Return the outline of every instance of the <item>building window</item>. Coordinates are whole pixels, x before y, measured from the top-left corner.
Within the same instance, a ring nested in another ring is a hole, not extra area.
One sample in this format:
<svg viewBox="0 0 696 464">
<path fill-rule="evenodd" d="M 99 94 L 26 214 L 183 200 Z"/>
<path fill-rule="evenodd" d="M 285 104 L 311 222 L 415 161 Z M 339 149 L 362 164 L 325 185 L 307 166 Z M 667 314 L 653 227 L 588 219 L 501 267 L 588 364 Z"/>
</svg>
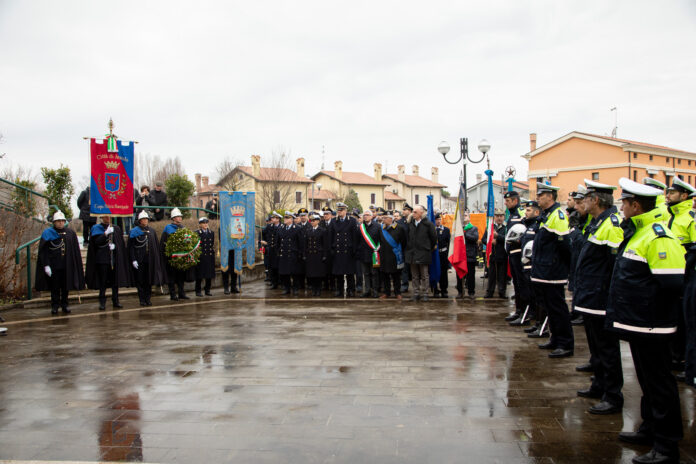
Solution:
<svg viewBox="0 0 696 464">
<path fill-rule="evenodd" d="M 393 210 L 395 209 L 395 205 L 394 201 L 387 201 L 387 209 L 389 210 Z"/>
<path fill-rule="evenodd" d="M 688 160 L 688 166 L 691 166 L 691 160 Z"/>
<path fill-rule="evenodd" d="M 634 182 L 637 181 L 637 170 L 633 170 L 633 180 Z"/>
<path fill-rule="evenodd" d="M 667 186 L 671 185 L 671 176 L 669 175 L 665 175 L 665 182 Z"/>
<path fill-rule="evenodd" d="M 688 183 L 691 184 L 691 177 L 689 174 L 688 179 Z"/>
<path fill-rule="evenodd" d="M 280 203 L 280 193 L 277 189 L 276 191 L 274 191 L 273 199 L 274 205 Z"/>
<path fill-rule="evenodd" d="M 678 159 L 677 162 L 678 165 L 682 164 L 681 163 L 681 159 Z"/>
<path fill-rule="evenodd" d="M 370 203 L 373 205 L 377 204 L 376 203 L 376 195 L 375 193 L 371 193 L 370 198 Z"/>
<path fill-rule="evenodd" d="M 677 175 L 678 178 L 683 181 L 684 180 L 684 176 L 680 174 L 681 175 Z"/>
<path fill-rule="evenodd" d="M 419 194 L 415 194 L 414 201 L 414 202 L 417 206 L 420 202 L 419 201 Z"/>
<path fill-rule="evenodd" d="M 298 204 L 302 204 L 302 193 L 301 191 L 297 191 L 296 194 L 295 203 Z"/>
<path fill-rule="evenodd" d="M 599 181 L 599 172 L 593 172 L 592 175 L 592 180 L 595 181 Z"/>
<path fill-rule="evenodd" d="M 670 159 L 669 157 L 666 157 L 666 163 L 669 163 Z"/>
<path fill-rule="evenodd" d="M 653 161 L 653 155 L 649 155 L 649 160 L 652 161 Z"/>
<path fill-rule="evenodd" d="M 637 154 L 635 151 L 633 154 L 633 159 L 637 159 Z"/>
</svg>

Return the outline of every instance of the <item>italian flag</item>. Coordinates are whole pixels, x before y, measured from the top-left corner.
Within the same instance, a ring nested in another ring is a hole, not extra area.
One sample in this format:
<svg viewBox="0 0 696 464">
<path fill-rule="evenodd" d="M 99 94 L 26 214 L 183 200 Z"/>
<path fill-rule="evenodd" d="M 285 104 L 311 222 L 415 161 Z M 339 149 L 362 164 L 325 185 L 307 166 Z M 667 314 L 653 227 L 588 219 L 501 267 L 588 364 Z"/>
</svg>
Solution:
<svg viewBox="0 0 696 464">
<path fill-rule="evenodd" d="M 459 215 L 460 213 L 460 204 L 461 194 L 457 204 L 449 248 L 448 259 L 452 265 L 456 272 L 457 277 L 461 279 L 468 273 L 466 249 L 466 245 L 464 239 L 464 232 Z"/>
</svg>

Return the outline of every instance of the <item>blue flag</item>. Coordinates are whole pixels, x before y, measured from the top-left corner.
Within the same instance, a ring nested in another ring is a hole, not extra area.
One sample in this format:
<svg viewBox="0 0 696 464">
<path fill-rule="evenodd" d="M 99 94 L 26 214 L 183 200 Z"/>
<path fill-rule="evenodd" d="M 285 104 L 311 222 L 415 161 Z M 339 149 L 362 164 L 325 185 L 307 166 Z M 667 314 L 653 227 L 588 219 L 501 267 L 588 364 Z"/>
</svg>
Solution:
<svg viewBox="0 0 696 464">
<path fill-rule="evenodd" d="M 247 266 L 252 267 L 255 263 L 255 192 L 225 192 L 219 192 L 220 226 L 221 269 L 226 272 L 231 264 L 237 274 L 241 274 L 243 263 L 243 250 L 246 250 L 246 258 Z M 228 263 L 229 250 L 234 250 L 234 263 Z"/>
<path fill-rule="evenodd" d="M 431 263 L 429 267 L 429 278 L 431 287 L 435 286 L 439 282 L 441 274 L 439 254 L 439 250 L 436 243 L 436 249 L 432 252 Z M 432 194 L 427 196 L 428 219 L 435 225 L 435 216 L 433 204 L 433 198 Z"/>
</svg>

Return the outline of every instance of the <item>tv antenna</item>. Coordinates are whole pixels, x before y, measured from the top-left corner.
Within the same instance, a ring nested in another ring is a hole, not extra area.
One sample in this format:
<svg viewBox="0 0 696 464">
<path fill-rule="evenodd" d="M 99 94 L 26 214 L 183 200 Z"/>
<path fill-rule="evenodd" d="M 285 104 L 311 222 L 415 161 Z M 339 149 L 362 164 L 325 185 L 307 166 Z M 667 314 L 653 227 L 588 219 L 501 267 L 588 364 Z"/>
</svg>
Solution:
<svg viewBox="0 0 696 464">
<path fill-rule="evenodd" d="M 615 106 L 610 109 L 611 110 L 609 111 L 614 113 L 614 126 L 612 130 L 611 135 L 612 139 L 617 137 L 618 123 L 618 110 L 616 106 Z"/>
<path fill-rule="evenodd" d="M 325 147 L 326 146 L 322 145 L 322 157 L 321 170 L 324 170 L 325 168 Z"/>
</svg>

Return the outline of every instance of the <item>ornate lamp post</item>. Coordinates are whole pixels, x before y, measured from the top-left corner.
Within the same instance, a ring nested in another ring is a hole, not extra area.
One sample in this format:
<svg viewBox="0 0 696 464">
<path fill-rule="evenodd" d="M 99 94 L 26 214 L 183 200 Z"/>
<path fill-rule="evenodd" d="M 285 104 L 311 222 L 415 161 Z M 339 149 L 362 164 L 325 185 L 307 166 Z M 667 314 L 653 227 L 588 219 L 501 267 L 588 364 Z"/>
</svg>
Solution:
<svg viewBox="0 0 696 464">
<path fill-rule="evenodd" d="M 467 180 L 466 176 L 467 160 L 472 163 L 475 164 L 482 162 L 487 157 L 487 153 L 490 149 L 490 144 L 485 139 L 480 142 L 478 148 L 483 154 L 481 158 L 477 160 L 471 159 L 468 152 L 468 138 L 460 138 L 460 156 L 454 161 L 449 161 L 446 156 L 450 150 L 450 146 L 446 141 L 442 141 L 438 146 L 438 150 L 442 155 L 444 160 L 449 164 L 455 165 L 461 161 L 462 161 L 462 171 L 460 180 L 464 194 L 464 210 L 468 210 Z M 490 163 L 488 161 L 488 167 L 490 167 Z"/>
</svg>

